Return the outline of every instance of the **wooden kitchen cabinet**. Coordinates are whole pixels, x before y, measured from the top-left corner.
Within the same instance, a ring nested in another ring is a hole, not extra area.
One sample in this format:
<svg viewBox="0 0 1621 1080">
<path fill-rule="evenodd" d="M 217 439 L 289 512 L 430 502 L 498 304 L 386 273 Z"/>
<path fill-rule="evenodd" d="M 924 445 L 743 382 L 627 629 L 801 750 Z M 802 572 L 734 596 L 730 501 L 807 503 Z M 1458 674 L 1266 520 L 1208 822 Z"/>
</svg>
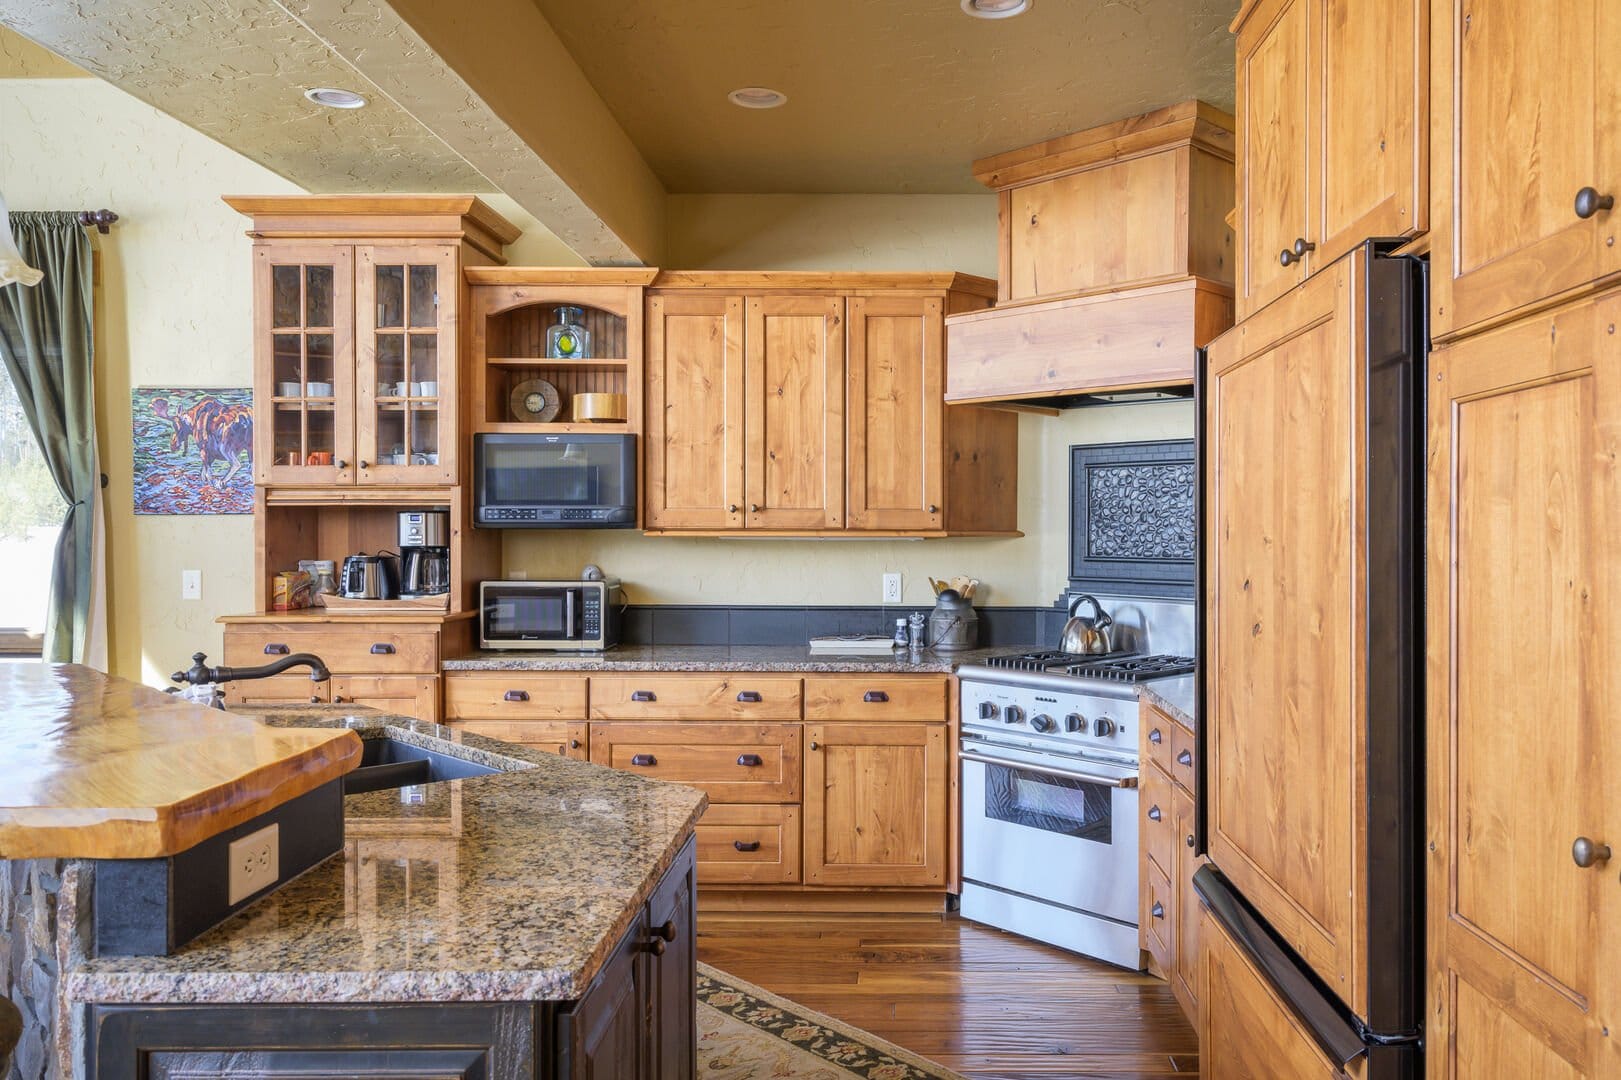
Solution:
<svg viewBox="0 0 1621 1080">
<path fill-rule="evenodd" d="M 459 479 L 459 315 L 463 298 L 462 267 L 501 261 L 503 249 L 519 232 L 475 197 L 359 196 L 227 197 L 227 203 L 253 219 L 254 255 L 255 481 L 272 487 L 441 487 Z"/>
<path fill-rule="evenodd" d="M 645 526 L 653 533 L 726 533 L 742 529 L 788 535 L 907 534 L 1008 534 L 1016 529 L 1017 421 L 1010 414 L 944 406 L 944 314 L 985 305 L 991 283 L 954 274 L 806 274 L 663 272 L 647 296 L 647 411 Z"/>
<path fill-rule="evenodd" d="M 1621 8 L 1601 0 L 1536 5 L 1503 0 L 1477 0 L 1471 3 L 1437 4 L 1432 28 L 1434 191 L 1431 297 L 1433 337 L 1443 339 L 1588 285 L 1621 269 L 1617 209 L 1602 200 L 1621 195 L 1621 135 L 1614 123 L 1614 103 L 1621 98 L 1621 71 L 1612 60 L 1621 44 Z M 1585 188 L 1593 198 L 1577 203 Z"/>
<path fill-rule="evenodd" d="M 1411 237 L 1428 229 L 1429 61 L 1427 55 L 1430 0 L 1250 0 L 1236 18 L 1237 217 L 1238 255 L 1236 314 L 1241 321 L 1369 237 Z"/>
<path fill-rule="evenodd" d="M 596 763 L 651 778 L 686 784 L 703 789 L 715 803 L 798 803 L 801 789 L 801 729 L 799 724 L 739 724 L 697 720 L 689 722 L 593 722 L 590 729 L 590 759 Z"/>
<path fill-rule="evenodd" d="M 436 676 L 416 675 L 334 675 L 332 679 L 332 699 L 335 704 L 352 704 L 391 713 L 398 713 L 435 723 L 439 722 L 439 680 Z"/>
<path fill-rule="evenodd" d="M 806 884 L 860 886 L 889 885 L 942 886 L 946 883 L 949 764 L 946 723 L 876 724 L 854 722 L 805 724 L 804 859 Z"/>
<path fill-rule="evenodd" d="M 792 884 L 801 880 L 801 808 L 796 805 L 772 804 L 729 804 L 711 803 L 697 826 L 697 856 L 699 877 L 706 884 Z"/>
<path fill-rule="evenodd" d="M 1206 908 L 1192 885 L 1192 876 L 1206 860 L 1195 852 L 1197 769 L 1176 767 L 1174 758 L 1156 752 L 1163 746 L 1190 746 L 1194 743 L 1193 731 L 1144 699 L 1139 705 L 1140 757 L 1143 764 L 1138 828 L 1142 847 L 1139 877 L 1141 894 L 1140 947 L 1152 957 L 1158 973 L 1169 982 L 1177 1001 L 1197 1031 L 1200 1022 L 1198 999 L 1200 951 Z"/>
<path fill-rule="evenodd" d="M 1621 1047 L 1612 1026 L 1621 1002 L 1621 971 L 1613 960 L 1621 934 L 1621 899 L 1616 859 L 1598 857 L 1621 844 L 1621 803 L 1615 778 L 1621 766 L 1621 671 L 1621 560 L 1613 553 L 1621 512 L 1621 368 L 1616 363 L 1621 294 L 1611 291 L 1454 341 L 1431 354 L 1429 384 L 1427 761 L 1428 1075 L 1437 1079 L 1489 1075 L 1599 1078 L 1621 1075 Z M 1525 643 L 1513 665 L 1500 664 L 1499 600 L 1512 594 L 1536 597 L 1515 628 Z M 1486 20 L 1510 14 L 1500 5 L 1477 6 Z"/>
<path fill-rule="evenodd" d="M 224 686 L 224 702 L 227 707 L 234 705 L 289 705 L 326 703 L 331 701 L 331 680 L 313 681 L 304 669 L 295 669 L 290 673 L 263 679 L 231 682 Z"/>
</svg>

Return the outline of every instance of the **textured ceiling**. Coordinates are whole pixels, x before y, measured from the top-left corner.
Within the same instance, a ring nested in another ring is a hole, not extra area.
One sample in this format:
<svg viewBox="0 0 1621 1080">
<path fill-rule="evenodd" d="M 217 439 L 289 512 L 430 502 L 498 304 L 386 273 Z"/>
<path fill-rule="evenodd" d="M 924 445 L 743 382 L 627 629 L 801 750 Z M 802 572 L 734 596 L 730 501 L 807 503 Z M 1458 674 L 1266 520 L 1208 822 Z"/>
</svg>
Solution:
<svg viewBox="0 0 1621 1080">
<path fill-rule="evenodd" d="M 677 3 L 659 0 L 534 0 L 656 174 L 671 192 L 982 192 L 968 173 L 973 159 L 1196 96 L 1231 110 L 1235 51 L 1228 28 L 1239 0 L 1036 0 L 1028 13 L 1006 20 L 970 19 L 955 0 L 711 0 Z M 786 106 L 768 111 L 743 110 L 726 101 L 728 91 L 744 85 L 768 85 L 789 95 Z"/>
</svg>

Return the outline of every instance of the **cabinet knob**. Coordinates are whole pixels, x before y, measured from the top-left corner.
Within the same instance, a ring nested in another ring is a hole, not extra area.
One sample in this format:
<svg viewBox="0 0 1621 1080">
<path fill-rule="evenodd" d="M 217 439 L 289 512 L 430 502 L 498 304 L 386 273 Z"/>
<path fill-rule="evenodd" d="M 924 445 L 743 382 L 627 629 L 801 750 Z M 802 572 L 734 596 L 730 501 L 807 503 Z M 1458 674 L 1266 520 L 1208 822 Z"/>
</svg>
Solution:
<svg viewBox="0 0 1621 1080">
<path fill-rule="evenodd" d="M 339 469 L 343 469 L 347 468 L 349 463 L 345 460 L 341 459 L 335 459 L 333 463 L 334 466 Z"/>
<path fill-rule="evenodd" d="M 520 703 L 530 701 L 530 696 L 527 691 L 519 689 L 505 691 L 503 698 L 505 702 Z"/>
<path fill-rule="evenodd" d="M 569 749 L 579 749 L 581 746 L 581 742 L 577 739 L 570 739 L 568 743 Z"/>
<path fill-rule="evenodd" d="M 749 503 L 749 513 L 759 513 L 761 510 L 761 505 L 757 503 Z"/>
<path fill-rule="evenodd" d="M 648 949 L 654 956 L 662 956 L 665 952 L 667 947 L 665 941 L 657 937 L 653 937 L 648 945 Z"/>
<path fill-rule="evenodd" d="M 1296 239 L 1292 247 L 1283 249 L 1280 253 L 1279 259 L 1282 266 L 1287 267 L 1303 261 L 1306 254 L 1315 250 L 1316 245 L 1302 238 Z"/>
<path fill-rule="evenodd" d="M 1152 905 L 1150 913 L 1155 919 L 1162 919 L 1164 916 L 1164 908 L 1162 903 L 1157 901 Z"/>
<path fill-rule="evenodd" d="M 1191 766 L 1193 760 L 1191 751 L 1187 750 L 1183 750 L 1177 756 L 1176 760 L 1178 764 L 1185 766 Z"/>
<path fill-rule="evenodd" d="M 1589 868 L 1610 858 L 1612 853 L 1610 845 L 1595 842 L 1584 836 L 1578 836 L 1572 846 L 1572 859 L 1579 868 Z"/>
<path fill-rule="evenodd" d="M 654 754 L 640 753 L 632 756 L 630 763 L 634 766 L 643 767 L 653 767 L 657 765 L 657 760 Z"/>
<path fill-rule="evenodd" d="M 728 505 L 728 512 L 734 514 L 738 512 L 739 508 L 737 504 L 733 503 Z"/>
<path fill-rule="evenodd" d="M 763 759 L 760 755 L 751 753 L 745 753 L 739 755 L 736 760 L 737 765 L 745 767 L 760 767 L 763 763 Z"/>
<path fill-rule="evenodd" d="M 811 741 L 808 748 L 812 751 L 816 751 L 820 749 L 820 744 L 816 741 Z"/>
<path fill-rule="evenodd" d="M 318 704 L 320 700 L 318 696 L 312 694 L 310 698 L 310 704 Z"/>
<path fill-rule="evenodd" d="M 653 935 L 658 938 L 666 942 L 674 942 L 677 937 L 677 926 L 674 920 L 668 920 L 664 923 L 653 930 Z"/>
<path fill-rule="evenodd" d="M 1188 834 L 1185 838 L 1186 846 L 1191 849 L 1195 847 L 1196 842 L 1194 834 Z"/>
<path fill-rule="evenodd" d="M 342 695 L 334 694 L 331 700 L 335 703 L 343 703 L 345 699 Z"/>
<path fill-rule="evenodd" d="M 746 841 L 734 841 L 734 849 L 739 852 L 744 853 L 748 853 L 758 851 L 761 845 L 759 841 Z"/>
<path fill-rule="evenodd" d="M 1575 198 L 1575 212 L 1578 217 L 1585 220 L 1590 218 L 1600 211 L 1608 211 L 1614 208 L 1615 200 L 1613 194 L 1600 194 L 1594 187 L 1586 186 L 1579 190 Z"/>
<path fill-rule="evenodd" d="M 1162 811 L 1156 804 L 1147 811 L 1147 816 L 1151 821 L 1158 822 L 1162 820 Z"/>
<path fill-rule="evenodd" d="M 264 645 L 263 652 L 266 655 L 286 655 L 291 651 L 287 645 L 279 643 L 273 643 Z"/>
<path fill-rule="evenodd" d="M 926 509 L 928 513 L 932 515 L 938 513 L 940 508 L 935 504 L 929 504 Z"/>
<path fill-rule="evenodd" d="M 369 462 L 364 459 L 360 459 L 358 463 L 359 468 L 364 469 L 369 469 Z"/>
</svg>

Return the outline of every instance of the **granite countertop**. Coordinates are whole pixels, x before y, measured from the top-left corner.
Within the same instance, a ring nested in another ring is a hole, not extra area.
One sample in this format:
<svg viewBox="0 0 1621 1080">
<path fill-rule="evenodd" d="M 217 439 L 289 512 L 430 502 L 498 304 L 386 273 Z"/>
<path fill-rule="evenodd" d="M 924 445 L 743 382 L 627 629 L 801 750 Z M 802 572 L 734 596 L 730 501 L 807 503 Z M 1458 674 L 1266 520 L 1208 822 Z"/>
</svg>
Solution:
<svg viewBox="0 0 1621 1080">
<path fill-rule="evenodd" d="M 949 652 L 896 650 L 892 655 L 814 653 L 806 646 L 704 646 L 674 645 L 658 646 L 622 645 L 601 653 L 567 653 L 534 651 L 481 650 L 443 661 L 445 671 L 727 671 L 830 673 L 950 673 L 960 665 L 978 662 L 988 656 L 1020 651 L 1031 646 L 1007 645 Z"/>
<path fill-rule="evenodd" d="M 1140 684 L 1139 691 L 1142 696 L 1190 730 L 1197 730 L 1196 711 L 1196 685 L 1194 675 L 1186 675 L 1154 680 Z"/>
<path fill-rule="evenodd" d="M 702 792 L 370 710 L 330 705 L 234 707 L 278 727 L 348 727 L 367 739 L 385 736 L 455 754 L 503 770 L 495 774 L 428 785 L 425 803 L 405 806 L 397 789 L 347 796 L 345 850 L 167 957 L 81 958 L 63 979 L 67 999 L 74 1002 L 173 1003 L 488 1001 L 572 1000 L 581 996 L 687 839 L 708 800 Z"/>
</svg>

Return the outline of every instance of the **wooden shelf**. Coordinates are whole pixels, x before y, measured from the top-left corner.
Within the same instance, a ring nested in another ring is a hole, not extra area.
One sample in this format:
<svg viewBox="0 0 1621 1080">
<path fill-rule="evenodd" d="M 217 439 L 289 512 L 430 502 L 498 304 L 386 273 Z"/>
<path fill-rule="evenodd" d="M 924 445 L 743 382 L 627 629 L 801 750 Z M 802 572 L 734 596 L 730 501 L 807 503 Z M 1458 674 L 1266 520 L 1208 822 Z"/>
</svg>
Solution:
<svg viewBox="0 0 1621 1080">
<path fill-rule="evenodd" d="M 621 358 L 594 358 L 576 359 L 513 357 L 491 357 L 484 360 L 487 365 L 499 367 L 572 369 L 585 370 L 621 370 L 627 367 L 631 361 Z"/>
<path fill-rule="evenodd" d="M 617 434 L 635 430 L 628 421 L 618 421 L 594 423 L 590 422 L 515 422 L 488 422 L 475 425 L 474 430 L 479 433 L 527 433 L 582 434 L 590 433 Z"/>
</svg>

